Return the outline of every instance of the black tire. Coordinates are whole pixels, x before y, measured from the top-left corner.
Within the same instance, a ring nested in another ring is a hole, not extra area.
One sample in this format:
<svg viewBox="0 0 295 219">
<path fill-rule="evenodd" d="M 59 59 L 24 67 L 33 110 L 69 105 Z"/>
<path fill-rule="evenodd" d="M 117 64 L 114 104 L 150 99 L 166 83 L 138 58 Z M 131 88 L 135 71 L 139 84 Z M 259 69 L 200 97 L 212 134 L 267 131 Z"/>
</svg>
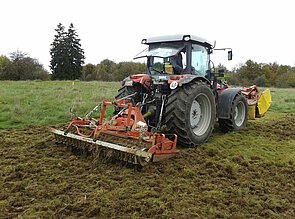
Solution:
<svg viewBox="0 0 295 219">
<path fill-rule="evenodd" d="M 216 115 L 216 111 L 215 100 L 214 95 L 209 85 L 203 82 L 199 81 L 193 81 L 188 84 L 182 86 L 173 91 L 169 96 L 166 104 L 165 119 L 165 124 L 169 134 L 170 133 L 177 134 L 178 138 L 178 144 L 187 147 L 194 147 L 201 144 L 207 140 L 211 134 L 215 123 Z"/>
<path fill-rule="evenodd" d="M 229 119 L 219 119 L 219 125 L 221 130 L 225 132 L 236 131 L 243 129 L 246 126 L 248 118 L 248 106 L 246 98 L 240 93 L 238 93 L 233 100 Z"/>
<path fill-rule="evenodd" d="M 132 87 L 128 86 L 124 86 L 122 87 L 118 90 L 118 94 L 115 97 L 116 100 L 120 99 L 127 96 L 136 93 L 134 92 L 138 92 L 138 86 L 134 86 Z M 134 106 L 138 101 L 139 103 L 139 96 L 137 93 L 136 95 L 130 98 L 130 100 Z"/>
<path fill-rule="evenodd" d="M 122 87 L 118 90 L 118 94 L 115 96 L 115 100 L 118 100 L 127 96 L 133 94 L 138 91 L 137 88 L 137 87 L 124 86 Z M 138 93 L 134 96 L 129 98 L 129 99 L 133 106 L 137 105 L 135 104 L 139 101 L 138 99 L 138 95 L 139 97 Z M 121 109 L 115 105 L 113 114 L 115 115 L 119 113 Z"/>
</svg>

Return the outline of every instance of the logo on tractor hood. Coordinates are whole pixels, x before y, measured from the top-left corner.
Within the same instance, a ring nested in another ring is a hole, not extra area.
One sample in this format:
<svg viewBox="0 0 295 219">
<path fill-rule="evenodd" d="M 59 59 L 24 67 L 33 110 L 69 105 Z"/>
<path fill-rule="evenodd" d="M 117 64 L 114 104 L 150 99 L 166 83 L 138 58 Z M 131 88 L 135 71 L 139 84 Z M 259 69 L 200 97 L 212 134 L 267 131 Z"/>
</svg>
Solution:
<svg viewBox="0 0 295 219">
<path fill-rule="evenodd" d="M 159 81 L 160 80 L 168 81 L 170 78 L 170 76 L 166 76 L 160 75 L 159 77 Z"/>
</svg>

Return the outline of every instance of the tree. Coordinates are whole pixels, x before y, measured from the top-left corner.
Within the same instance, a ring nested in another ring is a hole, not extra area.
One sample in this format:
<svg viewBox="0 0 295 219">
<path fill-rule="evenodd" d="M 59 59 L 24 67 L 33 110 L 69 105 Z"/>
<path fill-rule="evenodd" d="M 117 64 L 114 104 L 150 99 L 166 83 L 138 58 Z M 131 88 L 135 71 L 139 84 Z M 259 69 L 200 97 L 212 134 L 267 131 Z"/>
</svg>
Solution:
<svg viewBox="0 0 295 219">
<path fill-rule="evenodd" d="M 254 79 L 258 76 L 262 75 L 261 66 L 261 64 L 258 64 L 258 63 L 251 60 L 247 60 L 249 61 L 246 61 L 245 65 L 241 66 L 237 71 L 238 74 L 241 79 L 243 79 L 243 84 L 249 84 L 253 83 Z"/>
<path fill-rule="evenodd" d="M 10 62 L 9 58 L 3 55 L 1 55 L 0 58 L 0 80 L 1 80 L 6 76 L 4 75 L 8 65 L 10 64 Z"/>
<path fill-rule="evenodd" d="M 85 57 L 84 55 L 84 51 L 81 47 L 80 40 L 72 23 L 71 23 L 68 29 L 66 41 L 66 45 L 68 50 L 69 63 L 70 63 L 68 71 L 70 75 L 71 72 L 72 74 L 72 78 L 70 79 L 76 79 L 80 78 L 82 69 L 82 64 L 83 66 Z"/>
<path fill-rule="evenodd" d="M 132 62 L 121 62 L 117 64 L 117 70 L 116 74 L 113 75 L 113 80 L 117 81 L 121 81 L 126 77 L 130 75 L 138 74 L 141 73 L 145 73 L 145 64 Z"/>
<path fill-rule="evenodd" d="M 95 65 L 88 63 L 90 64 L 88 64 L 84 66 L 83 66 L 81 78 L 80 79 L 84 81 L 87 81 L 96 80 Z"/>
<path fill-rule="evenodd" d="M 7 58 L 1 58 L 0 61 L 0 66 L 3 61 L 3 59 L 6 64 L 5 67 L 0 75 L 0 79 L 3 80 L 33 80 L 37 79 L 44 80 L 49 80 L 50 76 L 48 72 L 44 69 L 42 64 L 40 64 L 38 60 L 30 57 L 25 53 L 20 51 L 17 51 L 10 54 L 10 60 L 7 61 Z"/>
<path fill-rule="evenodd" d="M 103 81 L 112 81 L 113 79 L 113 75 L 116 75 L 117 73 L 117 68 L 116 63 L 108 59 L 104 59 L 106 60 L 101 61 L 99 65 L 97 65 L 96 71 L 97 75 L 97 79 Z"/>
<path fill-rule="evenodd" d="M 267 80 L 269 84 L 269 85 L 273 85 L 275 84 L 275 80 L 277 76 L 275 73 L 275 72 L 272 67 L 272 65 L 276 65 L 276 63 L 272 63 L 274 64 L 264 64 L 262 67 L 262 72 L 263 72 L 262 76 L 264 75 Z M 259 76 L 254 80 L 259 80 L 257 79 L 261 76 Z"/>
<path fill-rule="evenodd" d="M 52 72 L 52 78 L 62 80 L 71 80 L 80 78 L 82 70 L 82 66 L 84 63 L 85 56 L 84 55 L 84 50 L 81 48 L 80 39 L 79 39 L 73 24 L 71 23 L 67 31 L 65 31 L 65 28 L 60 22 L 55 30 L 58 33 L 54 37 L 53 43 L 51 44 L 50 55 L 51 55 L 50 68 Z"/>
<path fill-rule="evenodd" d="M 80 78 L 82 80 L 88 81 L 92 80 L 113 81 L 121 81 L 127 76 L 136 74 L 145 73 L 145 68 L 146 68 L 145 64 L 141 63 L 129 62 L 121 62 L 117 64 L 117 63 L 108 59 L 106 59 L 102 61 L 96 66 L 92 64 L 88 64 L 84 66 L 83 65 L 82 74 Z"/>
<path fill-rule="evenodd" d="M 254 79 L 254 83 L 255 85 L 264 87 L 268 86 L 268 82 L 266 77 L 264 74 L 260 76 L 258 76 Z"/>
<path fill-rule="evenodd" d="M 290 87 L 295 88 L 295 72 L 290 72 L 288 76 L 288 84 Z"/>
</svg>

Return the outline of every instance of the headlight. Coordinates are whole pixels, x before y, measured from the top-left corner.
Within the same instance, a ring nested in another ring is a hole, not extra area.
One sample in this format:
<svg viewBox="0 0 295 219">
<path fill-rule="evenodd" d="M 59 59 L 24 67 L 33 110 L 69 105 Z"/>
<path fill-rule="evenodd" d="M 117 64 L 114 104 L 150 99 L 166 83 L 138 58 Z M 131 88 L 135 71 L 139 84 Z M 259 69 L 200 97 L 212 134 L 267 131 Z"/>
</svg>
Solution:
<svg viewBox="0 0 295 219">
<path fill-rule="evenodd" d="M 133 81 L 131 80 L 127 80 L 126 82 L 125 80 L 124 86 L 133 86 Z"/>
</svg>

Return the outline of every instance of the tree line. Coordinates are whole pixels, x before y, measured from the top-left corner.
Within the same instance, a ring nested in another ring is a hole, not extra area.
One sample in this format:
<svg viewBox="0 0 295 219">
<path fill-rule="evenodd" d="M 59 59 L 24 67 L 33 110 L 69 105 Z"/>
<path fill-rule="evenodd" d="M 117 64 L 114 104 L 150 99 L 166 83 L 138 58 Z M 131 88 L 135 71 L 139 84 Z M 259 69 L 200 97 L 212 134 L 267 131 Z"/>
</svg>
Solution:
<svg viewBox="0 0 295 219">
<path fill-rule="evenodd" d="M 32 58 L 25 53 L 20 51 L 12 52 L 9 57 L 2 55 L 0 57 L 0 80 L 12 80 L 16 81 L 21 80 L 74 80 L 76 79 L 84 81 L 90 81 L 94 80 L 105 81 L 120 81 L 129 75 L 143 73 L 145 72 L 145 64 L 141 63 L 133 62 L 121 62 L 117 63 L 108 59 L 103 60 L 99 64 L 95 65 L 90 63 L 82 66 L 79 74 L 74 78 L 72 74 L 68 77 L 63 73 L 60 78 L 53 74 L 48 72 L 44 67 L 37 59 Z"/>
<path fill-rule="evenodd" d="M 94 80 L 105 81 L 121 81 L 126 77 L 134 74 L 145 73 L 145 64 L 141 63 L 133 62 L 121 62 L 117 63 L 111 60 L 107 59 L 103 60 L 99 64 L 95 65 L 90 63 L 82 66 L 78 77 L 71 76 L 68 78 L 64 75 L 60 78 L 48 72 L 38 60 L 30 57 L 26 53 L 19 51 L 11 53 L 9 57 L 2 55 L 0 57 L 0 80 L 12 80 L 16 81 L 21 80 L 74 80 L 76 79 L 84 81 L 90 81 Z"/>
<path fill-rule="evenodd" d="M 2 55 L 0 57 L 0 80 L 37 80 L 35 79 L 44 80 L 50 80 L 51 77 L 48 71 L 44 69 L 43 65 L 39 63 L 40 62 L 36 59 L 29 57 L 26 53 L 19 51 L 15 51 L 17 52 L 12 52 L 9 57 Z"/>
<path fill-rule="evenodd" d="M 272 63 L 258 63 L 249 59 L 245 64 L 243 64 L 238 68 L 237 68 L 232 71 L 228 72 L 225 76 L 226 79 L 229 84 L 249 86 L 250 85 L 255 84 L 259 86 L 270 87 L 269 86 L 286 88 L 287 87 L 295 87 L 295 68 L 288 65 L 280 65 L 276 62 Z"/>
<path fill-rule="evenodd" d="M 55 78 L 54 75 L 49 73 L 38 60 L 30 57 L 27 54 L 20 51 L 17 51 L 10 54 L 10 57 L 4 56 L 0 56 L 0 80 L 69 80 L 76 79 L 84 81 L 91 81 L 95 80 L 102 81 L 121 81 L 126 77 L 134 74 L 145 73 L 145 64 L 136 62 L 121 62 L 117 63 L 111 60 L 106 59 L 95 65 L 90 63 L 82 66 L 80 71 L 79 76 L 66 78 L 66 76 L 62 76 L 62 78 Z M 276 63 L 258 63 L 249 59 L 245 64 L 239 65 L 241 66 L 230 71 L 226 70 L 225 77 L 228 84 L 244 86 L 249 86 L 253 84 L 260 86 L 286 87 L 295 87 L 295 68 L 288 65 L 280 65 Z M 222 68 L 227 69 L 223 66 L 219 64 L 218 68 Z"/>
<path fill-rule="evenodd" d="M 95 80 L 104 81 L 121 81 L 126 77 L 130 75 L 136 74 L 145 73 L 145 64 L 141 63 L 131 62 L 123 62 L 115 63 L 115 62 L 108 59 L 106 59 L 102 61 L 98 65 L 88 64 L 83 67 L 82 72 L 80 79 L 80 80 L 87 81 Z"/>
<path fill-rule="evenodd" d="M 50 47 L 50 57 L 51 55 L 50 68 L 50 74 L 37 59 L 31 58 L 28 54 L 18 51 L 11 53 L 10 57 L 4 56 L 0 56 L 0 80 L 74 80 L 76 79 L 86 81 L 98 80 L 103 81 L 120 81 L 129 75 L 143 73 L 145 72 L 145 64 L 133 62 L 121 62 L 117 63 L 111 60 L 106 59 L 95 65 L 91 63 L 84 65 L 85 55 L 76 30 L 71 23 L 67 30 L 60 22 L 55 29 L 56 33 Z M 231 71 L 226 71 L 225 78 L 228 84 L 248 86 L 254 84 L 261 86 L 290 87 L 295 87 L 295 68 L 287 65 L 280 65 L 276 63 L 258 63 L 249 59 L 246 63 L 239 66 Z M 219 64 L 219 68 L 224 67 Z"/>
</svg>

